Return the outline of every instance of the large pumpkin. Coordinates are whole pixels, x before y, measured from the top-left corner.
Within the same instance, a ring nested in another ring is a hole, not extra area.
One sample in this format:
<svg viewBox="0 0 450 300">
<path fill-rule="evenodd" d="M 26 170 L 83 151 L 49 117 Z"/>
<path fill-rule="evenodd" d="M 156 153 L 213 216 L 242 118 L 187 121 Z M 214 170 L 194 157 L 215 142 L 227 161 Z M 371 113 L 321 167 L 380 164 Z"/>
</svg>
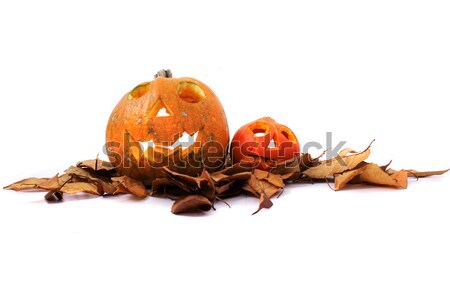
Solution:
<svg viewBox="0 0 450 300">
<path fill-rule="evenodd" d="M 106 149 L 110 160 L 120 173 L 142 181 L 145 185 L 150 186 L 153 180 L 163 176 L 165 167 L 177 172 L 188 174 L 194 176 L 200 174 L 203 168 L 209 171 L 213 171 L 221 168 L 225 161 L 229 139 L 229 133 L 226 116 L 220 101 L 210 88 L 198 80 L 191 78 L 171 78 L 171 72 L 165 70 L 158 72 L 153 81 L 142 83 L 123 96 L 111 114 L 106 131 Z"/>
<path fill-rule="evenodd" d="M 292 130 L 286 126 L 278 123 L 270 117 L 264 117 L 242 126 L 235 134 L 231 143 L 231 156 L 234 163 L 244 162 L 254 164 L 255 167 L 266 170 L 271 168 L 280 163 L 293 159 L 296 155 L 300 154 L 300 143 Z"/>
</svg>

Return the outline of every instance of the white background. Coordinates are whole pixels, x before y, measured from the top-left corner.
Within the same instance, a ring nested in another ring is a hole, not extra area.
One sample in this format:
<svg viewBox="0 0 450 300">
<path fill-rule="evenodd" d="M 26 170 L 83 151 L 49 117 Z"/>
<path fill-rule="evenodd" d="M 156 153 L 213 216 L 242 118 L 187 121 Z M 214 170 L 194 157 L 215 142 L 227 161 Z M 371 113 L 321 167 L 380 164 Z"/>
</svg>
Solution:
<svg viewBox="0 0 450 300">
<path fill-rule="evenodd" d="M 79 160 L 95 157 L 102 149 L 106 124 L 110 113 L 123 94 L 141 82 L 151 80 L 158 69 L 171 68 L 175 76 L 192 76 L 208 84 L 220 98 L 227 113 L 231 133 L 243 124 L 266 115 L 293 128 L 303 145 L 312 140 L 324 144 L 326 131 L 333 132 L 334 145 L 341 140 L 348 141 L 347 146 L 362 150 L 375 137 L 371 160 L 383 164 L 392 159 L 394 168 L 441 169 L 449 167 L 448 102 L 450 98 L 450 6 L 448 1 L 224 1 L 128 1 L 120 6 L 112 1 L 3 1 L 0 5 L 0 58 L 1 186 L 30 176 L 51 176 Z M 231 209 L 218 203 L 218 210 L 202 216 L 175 216 L 170 213 L 171 200 L 154 198 L 138 201 L 126 196 L 105 199 L 85 196 L 70 197 L 63 205 L 46 205 L 42 194 L 0 191 L 0 299 L 19 299 L 450 299 L 450 225 L 449 176 L 412 181 L 407 191 L 370 187 L 334 192 L 324 184 L 288 186 L 272 208 L 251 216 L 258 204 L 257 198 L 243 197 L 230 200 Z"/>
</svg>

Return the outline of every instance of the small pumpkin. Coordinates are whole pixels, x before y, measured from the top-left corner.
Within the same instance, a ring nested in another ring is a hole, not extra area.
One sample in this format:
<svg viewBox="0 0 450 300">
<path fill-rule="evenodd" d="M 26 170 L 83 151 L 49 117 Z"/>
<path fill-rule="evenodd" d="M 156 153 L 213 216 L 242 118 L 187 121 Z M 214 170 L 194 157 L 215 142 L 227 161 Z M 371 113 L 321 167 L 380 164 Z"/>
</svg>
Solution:
<svg viewBox="0 0 450 300">
<path fill-rule="evenodd" d="M 141 181 L 149 187 L 155 179 L 164 176 L 163 168 L 167 167 L 174 171 L 194 176 L 199 175 L 204 168 L 209 171 L 219 170 L 225 162 L 229 140 L 229 132 L 225 112 L 219 100 L 212 90 L 202 82 L 192 78 L 172 78 L 170 71 L 164 70 L 157 73 L 153 81 L 142 83 L 124 95 L 111 114 L 106 130 L 106 150 L 111 162 L 122 175 L 126 175 Z"/>
<path fill-rule="evenodd" d="M 294 158 L 294 156 L 300 153 L 300 144 L 297 138 L 291 129 L 284 125 L 278 123 L 270 117 L 264 117 L 243 126 L 235 133 L 231 143 L 231 156 L 234 163 L 245 162 L 255 164 L 258 168 L 266 170 L 269 169 L 277 164 Z"/>
</svg>

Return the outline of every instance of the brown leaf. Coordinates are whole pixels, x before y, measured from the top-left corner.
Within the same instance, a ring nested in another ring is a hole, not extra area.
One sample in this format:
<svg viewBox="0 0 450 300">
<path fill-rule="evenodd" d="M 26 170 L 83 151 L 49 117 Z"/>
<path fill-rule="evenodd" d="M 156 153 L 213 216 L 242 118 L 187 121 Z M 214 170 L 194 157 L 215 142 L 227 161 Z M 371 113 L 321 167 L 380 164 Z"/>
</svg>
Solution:
<svg viewBox="0 0 450 300">
<path fill-rule="evenodd" d="M 96 184 L 87 182 L 71 182 L 66 184 L 62 187 L 60 191 L 64 193 L 71 194 L 75 194 L 83 192 L 95 195 L 101 195 L 101 194 L 98 189 Z"/>
<path fill-rule="evenodd" d="M 50 179 L 48 178 L 38 178 L 32 177 L 34 178 L 29 178 L 21 180 L 10 185 L 4 187 L 3 189 L 18 191 L 34 189 L 38 189 L 38 186 L 48 181 Z"/>
<path fill-rule="evenodd" d="M 185 174 L 180 173 L 173 171 L 166 167 L 163 168 L 170 177 L 175 179 L 181 181 L 188 183 L 190 185 L 196 186 L 199 187 L 199 182 L 196 177 Z"/>
<path fill-rule="evenodd" d="M 437 171 L 418 171 L 410 169 L 405 171 L 409 172 L 408 173 L 408 177 L 414 177 L 419 178 L 432 176 L 437 175 L 442 175 L 449 171 L 450 169 L 443 170 Z M 387 170 L 388 174 L 392 174 L 398 171 L 395 170 L 393 169 L 389 169 Z"/>
<path fill-rule="evenodd" d="M 39 188 L 49 190 L 55 190 L 59 189 L 61 185 L 59 181 L 59 176 L 57 173 L 55 176 L 39 184 L 38 185 Z"/>
<path fill-rule="evenodd" d="M 233 175 L 238 173 L 247 172 L 251 171 L 253 169 L 251 164 L 241 163 L 237 163 L 220 171 L 212 173 L 211 176 L 214 181 L 218 181 L 223 178 L 224 178 L 223 175 Z"/>
<path fill-rule="evenodd" d="M 263 194 L 270 198 L 276 194 L 282 189 L 265 180 L 261 180 L 259 179 L 254 175 L 253 174 L 247 182 L 250 187 L 257 193 L 258 197 Z"/>
<path fill-rule="evenodd" d="M 257 213 L 262 209 L 265 208 L 267 209 L 273 206 L 273 203 L 267 195 L 263 193 L 260 197 L 260 204 L 258 209 L 252 215 L 256 214 Z"/>
<path fill-rule="evenodd" d="M 165 188 L 169 186 L 175 186 L 175 184 L 168 178 L 155 178 L 157 179 L 153 180 L 151 188 L 151 192 L 150 195 L 154 195 L 160 193 L 158 192 L 164 191 Z"/>
<path fill-rule="evenodd" d="M 400 188 L 407 188 L 407 171 L 403 170 L 397 172 L 390 175 L 384 171 L 377 165 L 373 163 L 369 163 L 366 167 L 364 171 L 360 176 L 360 180 L 363 182 L 379 185 L 390 186 Z"/>
<path fill-rule="evenodd" d="M 175 172 L 165 167 L 164 167 L 167 177 L 170 181 L 171 184 L 177 186 L 181 189 L 185 191 L 189 194 L 200 194 L 212 201 L 215 199 L 215 186 L 214 182 L 209 173 L 205 170 L 203 170 L 199 177 L 195 177 Z"/>
<path fill-rule="evenodd" d="M 246 183 L 242 185 L 242 190 L 247 192 L 255 197 L 259 198 L 262 195 L 256 191 L 250 184 Z"/>
<path fill-rule="evenodd" d="M 59 176 L 59 181 L 58 179 L 60 186 L 64 184 L 66 182 L 72 178 L 72 176 L 67 174 L 63 174 Z"/>
<path fill-rule="evenodd" d="M 176 200 L 172 207 L 172 213 L 177 214 L 178 214 L 195 211 L 209 211 L 212 207 L 212 203 L 205 197 L 201 195 L 190 195 L 183 198 Z"/>
<path fill-rule="evenodd" d="M 226 177 L 223 177 L 215 183 L 220 186 L 221 185 L 231 182 L 238 181 L 245 181 L 249 179 L 252 173 L 248 171 L 244 171 L 246 172 L 242 172 L 231 175 L 222 175 Z M 211 177 L 213 175 L 212 173 Z"/>
<path fill-rule="evenodd" d="M 242 186 L 250 177 L 252 172 L 244 171 L 245 172 L 238 173 L 231 175 L 224 175 L 220 180 L 216 182 L 216 192 L 217 196 L 223 198 L 228 197 L 235 196 L 242 192 Z"/>
<path fill-rule="evenodd" d="M 289 173 L 300 170 L 299 166 L 300 164 L 300 155 L 295 155 L 293 159 L 279 162 L 275 164 L 266 170 L 270 170 L 270 173 L 283 175 L 284 174 Z"/>
<path fill-rule="evenodd" d="M 79 178 L 84 179 L 83 181 L 94 183 L 98 186 L 99 191 L 102 195 L 104 193 L 107 194 L 114 194 L 117 188 L 117 185 L 112 184 L 111 177 L 97 172 L 90 169 L 85 169 L 78 167 L 71 166 L 64 172 L 70 176 L 75 176 Z"/>
<path fill-rule="evenodd" d="M 232 189 L 234 182 L 235 181 L 230 181 L 232 182 L 229 182 L 220 186 L 216 187 L 216 191 L 219 197 L 228 192 Z"/>
<path fill-rule="evenodd" d="M 216 197 L 216 194 L 214 182 L 211 177 L 209 173 L 205 170 L 204 169 L 202 173 L 197 179 L 200 187 L 200 191 L 199 193 L 204 196 L 211 201 L 214 201 Z"/>
<path fill-rule="evenodd" d="M 225 174 L 220 171 L 219 172 L 215 172 L 211 174 L 211 178 L 216 182 L 218 182 L 229 177 L 230 176 L 232 175 L 227 175 Z"/>
<path fill-rule="evenodd" d="M 397 183 L 397 187 L 398 187 L 406 189 L 408 185 L 408 172 L 405 170 L 401 170 L 391 175 L 391 179 L 392 177 Z"/>
<path fill-rule="evenodd" d="M 110 162 L 104 161 L 97 159 L 90 159 L 92 160 L 87 160 L 78 162 L 76 165 L 78 167 L 87 168 L 94 171 L 111 171 L 115 170 L 115 169 Z"/>
<path fill-rule="evenodd" d="M 303 172 L 307 169 L 320 165 L 320 161 L 319 160 L 325 153 L 324 151 L 320 156 L 316 158 L 312 158 L 310 154 L 309 153 L 305 153 L 300 156 L 299 167 L 300 167 L 300 171 Z"/>
<path fill-rule="evenodd" d="M 335 189 L 336 191 L 341 189 L 348 183 L 357 176 L 361 174 L 365 171 L 366 167 L 367 166 L 363 166 L 363 167 L 347 171 L 340 174 L 336 174 L 334 180 Z"/>
<path fill-rule="evenodd" d="M 254 172 L 255 177 L 260 180 L 264 180 L 272 184 L 277 187 L 282 188 L 285 186 L 281 175 L 277 174 L 273 174 L 263 170 L 255 169 Z"/>
<path fill-rule="evenodd" d="M 111 178 L 113 182 L 116 182 L 121 183 L 120 184 L 118 188 L 121 192 L 123 191 L 122 187 L 124 188 L 129 191 L 127 192 L 141 198 L 146 197 L 150 194 L 149 193 L 145 186 L 141 182 L 131 178 L 127 176 L 123 176 L 119 177 L 115 177 Z M 123 186 L 121 187 L 120 186 L 121 185 Z M 116 192 L 113 193 L 116 194 Z"/>
<path fill-rule="evenodd" d="M 299 171 L 293 171 L 295 172 L 288 173 L 281 175 L 282 179 L 286 182 L 295 181 L 299 179 L 301 175 L 301 172 Z"/>
<path fill-rule="evenodd" d="M 132 194 L 131 192 L 120 183 L 116 182 L 115 190 L 112 194 L 112 195 L 127 194 Z"/>
<path fill-rule="evenodd" d="M 346 156 L 349 153 L 355 153 L 355 151 L 350 149 L 345 149 L 340 152 L 338 156 L 322 162 L 320 165 L 307 169 L 303 173 L 312 178 L 321 179 L 332 176 L 335 174 L 344 172 L 352 169 L 365 160 L 370 154 L 370 144 L 369 147 L 361 153 L 353 154 Z"/>
</svg>

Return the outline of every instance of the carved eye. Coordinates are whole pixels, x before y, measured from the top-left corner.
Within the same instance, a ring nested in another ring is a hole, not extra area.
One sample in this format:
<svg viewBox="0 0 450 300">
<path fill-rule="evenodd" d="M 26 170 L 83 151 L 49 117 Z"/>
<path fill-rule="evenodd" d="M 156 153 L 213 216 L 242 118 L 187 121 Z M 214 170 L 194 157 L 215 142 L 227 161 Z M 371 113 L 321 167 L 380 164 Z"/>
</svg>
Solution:
<svg viewBox="0 0 450 300">
<path fill-rule="evenodd" d="M 281 133 L 286 139 L 291 141 L 295 141 L 297 140 L 295 136 L 292 131 L 288 128 L 284 126 L 281 126 Z"/>
<path fill-rule="evenodd" d="M 131 99 L 136 99 L 141 97 L 145 94 L 150 90 L 151 82 L 145 82 L 147 83 L 143 83 L 137 86 L 129 93 L 128 97 L 131 101 Z"/>
<path fill-rule="evenodd" d="M 185 101 L 189 103 L 197 103 L 201 101 L 206 99 L 206 97 L 205 93 L 201 87 L 196 84 L 192 82 L 181 82 L 177 84 L 177 89 L 176 91 L 181 100 Z"/>
<path fill-rule="evenodd" d="M 256 122 L 249 126 L 250 131 L 252 132 L 254 137 L 257 138 L 263 137 L 269 133 L 269 126 L 264 123 L 260 122 Z"/>
</svg>

